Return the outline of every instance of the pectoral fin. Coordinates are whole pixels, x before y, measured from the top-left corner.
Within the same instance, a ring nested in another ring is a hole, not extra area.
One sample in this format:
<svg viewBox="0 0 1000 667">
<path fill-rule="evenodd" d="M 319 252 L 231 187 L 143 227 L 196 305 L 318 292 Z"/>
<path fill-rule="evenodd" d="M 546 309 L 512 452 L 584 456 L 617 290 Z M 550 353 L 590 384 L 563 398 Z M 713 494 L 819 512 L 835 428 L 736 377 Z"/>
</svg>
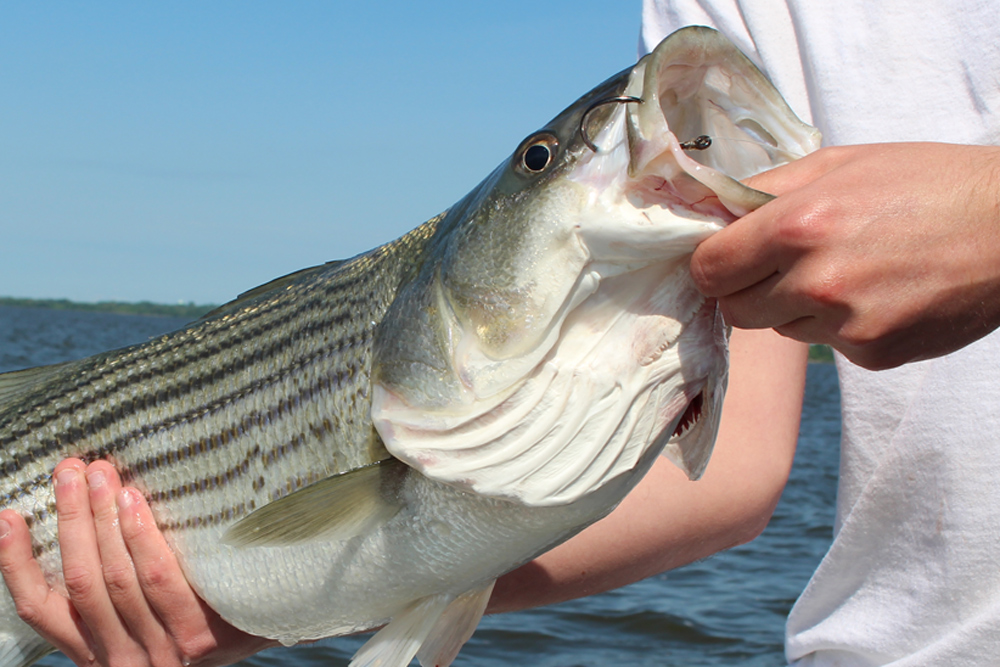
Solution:
<svg viewBox="0 0 1000 667">
<path fill-rule="evenodd" d="M 386 459 L 315 483 L 268 504 L 231 526 L 223 536 L 223 542 L 235 546 L 284 546 L 316 540 L 339 541 L 367 532 L 392 518 L 400 508 L 397 491 L 408 468 L 397 459 Z"/>
</svg>

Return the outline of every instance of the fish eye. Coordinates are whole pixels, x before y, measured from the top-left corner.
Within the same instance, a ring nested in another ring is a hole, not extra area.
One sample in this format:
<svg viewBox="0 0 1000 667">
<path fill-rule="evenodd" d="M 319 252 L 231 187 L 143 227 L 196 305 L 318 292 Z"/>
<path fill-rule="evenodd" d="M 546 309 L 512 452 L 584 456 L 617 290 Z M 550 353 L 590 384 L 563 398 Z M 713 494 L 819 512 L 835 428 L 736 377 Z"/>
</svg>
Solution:
<svg viewBox="0 0 1000 667">
<path fill-rule="evenodd" d="M 519 153 L 518 167 L 529 174 L 536 174 L 542 172 L 553 162 L 558 144 L 557 140 L 552 134 L 544 133 L 529 138 L 522 146 Z"/>
<path fill-rule="evenodd" d="M 538 172 L 544 169 L 548 164 L 552 157 L 550 149 L 544 144 L 536 144 L 528 147 L 523 156 L 523 164 L 529 171 Z"/>
</svg>

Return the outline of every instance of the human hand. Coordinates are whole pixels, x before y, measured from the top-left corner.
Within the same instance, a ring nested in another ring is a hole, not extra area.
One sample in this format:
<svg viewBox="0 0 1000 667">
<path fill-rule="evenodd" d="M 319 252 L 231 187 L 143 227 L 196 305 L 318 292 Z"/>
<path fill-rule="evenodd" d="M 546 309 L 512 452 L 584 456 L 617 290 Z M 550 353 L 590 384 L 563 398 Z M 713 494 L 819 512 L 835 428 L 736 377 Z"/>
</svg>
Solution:
<svg viewBox="0 0 1000 667">
<path fill-rule="evenodd" d="M 0 521 L 9 524 L 9 530 L 0 539 L 0 570 L 16 604 L 20 618 L 79 665 L 177 666 L 230 664 L 276 643 L 236 630 L 199 599 L 185 579 L 175 557 L 157 528 L 149 507 L 137 489 L 123 488 L 113 465 L 101 460 L 86 466 L 78 459 L 69 459 L 56 466 L 54 477 L 60 548 L 68 598 L 49 587 L 36 560 L 32 556 L 30 536 L 24 520 L 13 510 L 0 512 Z"/>
<path fill-rule="evenodd" d="M 1000 148 L 926 143 L 900 143 L 826 148 L 802 159 L 750 179 L 748 184 L 779 197 L 704 241 L 693 254 L 691 269 L 696 282 L 705 295 L 717 297 L 727 322 L 741 328 L 775 328 L 783 335 L 806 342 L 829 344 L 857 364 L 876 370 L 952 352 L 1000 327 Z"/>
</svg>

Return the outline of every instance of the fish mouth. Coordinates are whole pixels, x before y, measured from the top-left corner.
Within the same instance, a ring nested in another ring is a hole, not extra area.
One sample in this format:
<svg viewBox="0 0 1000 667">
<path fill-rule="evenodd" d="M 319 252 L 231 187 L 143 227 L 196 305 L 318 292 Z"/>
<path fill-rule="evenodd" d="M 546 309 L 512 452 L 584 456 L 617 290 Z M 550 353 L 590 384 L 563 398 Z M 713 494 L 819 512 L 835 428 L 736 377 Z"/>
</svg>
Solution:
<svg viewBox="0 0 1000 667">
<path fill-rule="evenodd" d="M 661 432 L 664 439 L 662 453 L 692 479 L 699 478 L 707 466 L 720 421 L 728 374 L 728 329 L 723 320 L 715 299 L 706 298 L 676 343 L 676 353 L 682 361 L 679 382 L 675 385 L 679 400 L 664 402 L 664 410 L 672 413 L 667 423 L 672 425 Z"/>
<path fill-rule="evenodd" d="M 704 390 L 697 393 L 688 403 L 684 411 L 681 415 L 670 437 L 682 437 L 687 433 L 691 431 L 701 418 L 704 406 Z"/>
<path fill-rule="evenodd" d="M 717 219 L 725 224 L 758 208 L 774 197 L 742 184 L 741 180 L 804 156 L 820 146 L 820 132 L 799 120 L 763 73 L 725 37 L 710 28 L 694 26 L 675 32 L 635 65 L 619 95 L 610 99 L 622 103 L 592 143 L 597 152 L 627 148 L 628 197 L 646 206 L 656 206 Z"/>
</svg>

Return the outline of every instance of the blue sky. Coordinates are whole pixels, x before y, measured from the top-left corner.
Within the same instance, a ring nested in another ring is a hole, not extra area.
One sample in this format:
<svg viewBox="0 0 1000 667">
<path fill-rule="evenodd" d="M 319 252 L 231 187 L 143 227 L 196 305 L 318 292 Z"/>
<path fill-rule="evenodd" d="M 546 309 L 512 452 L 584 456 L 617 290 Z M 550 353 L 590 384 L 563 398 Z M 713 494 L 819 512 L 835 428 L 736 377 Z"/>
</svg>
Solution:
<svg viewBox="0 0 1000 667">
<path fill-rule="evenodd" d="M 0 17 L 0 295 L 39 298 L 215 303 L 293 270 L 358 253 L 396 237 L 455 202 L 509 154 L 523 138 L 600 81 L 635 62 L 639 28 L 640 0 L 580 0 L 477 2 L 240 2 L 103 3 L 4 3 Z"/>
</svg>

